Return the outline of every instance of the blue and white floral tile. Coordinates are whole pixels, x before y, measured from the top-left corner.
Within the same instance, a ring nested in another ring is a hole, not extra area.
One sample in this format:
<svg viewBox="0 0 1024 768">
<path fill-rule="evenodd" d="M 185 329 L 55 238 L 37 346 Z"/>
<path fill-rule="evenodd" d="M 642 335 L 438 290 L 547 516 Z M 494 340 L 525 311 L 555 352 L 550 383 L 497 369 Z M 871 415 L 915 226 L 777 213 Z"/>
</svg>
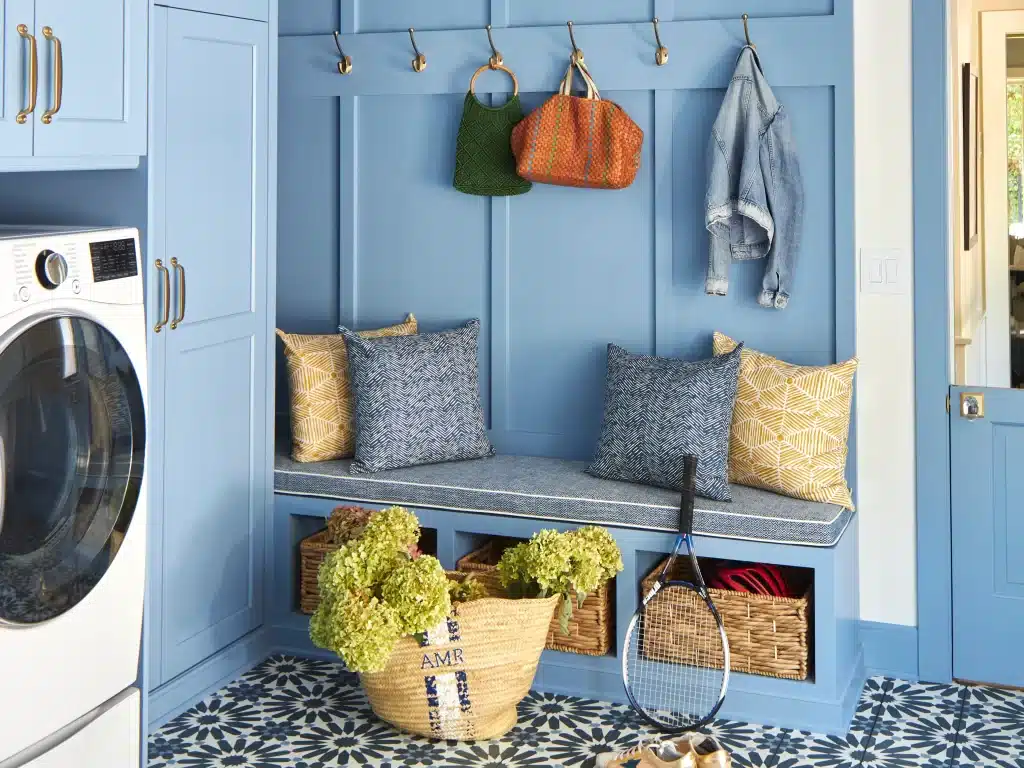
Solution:
<svg viewBox="0 0 1024 768">
<path fill-rule="evenodd" d="M 355 676 L 328 662 L 274 656 L 164 726 L 149 741 L 149 768 L 325 768 L 337 766 L 372 766 L 376 768 L 527 768 L 541 766 L 593 767 L 599 753 L 626 749 L 661 736 L 647 727 L 629 707 L 553 694 L 531 694 L 520 704 L 518 725 L 499 741 L 475 743 L 435 741 L 398 732 L 374 717 Z M 958 686 L 933 686 L 875 677 L 867 682 L 849 733 L 839 738 L 718 719 L 704 729 L 731 751 L 736 768 L 958 768 L 965 766 L 1024 768 L 1024 693 Z"/>
</svg>

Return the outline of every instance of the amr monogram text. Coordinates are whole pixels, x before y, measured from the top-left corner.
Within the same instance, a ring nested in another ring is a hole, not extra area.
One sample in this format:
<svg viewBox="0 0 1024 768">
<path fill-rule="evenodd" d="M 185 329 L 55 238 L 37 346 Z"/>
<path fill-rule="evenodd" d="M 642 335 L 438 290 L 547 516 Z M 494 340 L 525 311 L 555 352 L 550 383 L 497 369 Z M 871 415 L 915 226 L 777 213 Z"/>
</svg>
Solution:
<svg viewBox="0 0 1024 768">
<path fill-rule="evenodd" d="M 450 667 L 464 664 L 463 649 L 457 648 L 446 651 L 442 653 L 438 651 L 431 654 L 425 653 L 422 660 L 421 669 L 435 669 L 445 667 Z"/>
</svg>

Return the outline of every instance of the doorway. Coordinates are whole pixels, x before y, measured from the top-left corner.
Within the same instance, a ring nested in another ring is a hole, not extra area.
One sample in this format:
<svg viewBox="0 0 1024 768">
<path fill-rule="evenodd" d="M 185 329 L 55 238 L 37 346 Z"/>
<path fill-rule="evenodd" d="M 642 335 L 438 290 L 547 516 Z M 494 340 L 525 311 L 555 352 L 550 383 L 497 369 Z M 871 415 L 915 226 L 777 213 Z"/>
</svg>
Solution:
<svg viewBox="0 0 1024 768">
<path fill-rule="evenodd" d="M 953 174 L 952 257 L 955 386 L 950 391 L 949 440 L 952 588 L 952 677 L 959 680 L 1024 687 L 1024 662 L 1018 652 L 1024 634 L 1024 455 L 1024 273 L 1024 0 L 1017 11 L 977 11 L 977 2 L 970 9 L 970 53 L 962 50 L 953 64 L 958 85 L 951 124 L 960 130 L 950 144 L 957 148 Z"/>
</svg>

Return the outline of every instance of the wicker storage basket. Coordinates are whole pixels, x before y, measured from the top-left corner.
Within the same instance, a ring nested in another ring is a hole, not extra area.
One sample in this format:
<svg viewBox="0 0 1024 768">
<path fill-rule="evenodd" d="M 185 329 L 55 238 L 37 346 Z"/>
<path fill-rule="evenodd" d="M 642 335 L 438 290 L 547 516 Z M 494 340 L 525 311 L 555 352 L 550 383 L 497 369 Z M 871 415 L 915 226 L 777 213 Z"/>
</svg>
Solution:
<svg viewBox="0 0 1024 768">
<path fill-rule="evenodd" d="M 318 571 L 327 554 L 338 549 L 338 545 L 332 543 L 329 530 L 325 528 L 302 540 L 299 546 L 300 553 L 299 568 L 299 608 L 302 613 L 310 615 L 315 612 L 320 600 L 318 581 Z"/>
<path fill-rule="evenodd" d="M 710 588 L 709 593 L 723 621 L 729 641 L 732 671 L 786 679 L 807 680 L 809 669 L 809 647 L 808 632 L 813 581 L 805 575 L 800 583 L 799 570 L 791 570 L 788 575 L 798 580 L 802 596 L 797 598 L 781 598 Z M 652 631 L 649 635 L 645 631 L 644 654 L 650 658 L 679 661 L 678 649 L 686 646 L 684 639 L 671 633 L 659 634 Z M 689 581 L 692 577 L 691 563 L 685 558 L 677 558 L 668 579 Z M 642 595 L 646 595 L 660 574 L 664 560 L 642 582 Z M 687 604 L 671 607 L 676 611 L 687 611 Z M 650 626 L 660 622 L 652 614 Z M 688 622 L 680 621 L 679 626 L 693 626 Z"/>
<path fill-rule="evenodd" d="M 512 600 L 487 598 L 457 605 L 451 617 L 442 625 L 427 633 L 422 643 L 408 636 L 399 640 L 383 672 L 359 675 L 373 710 L 379 718 L 405 731 L 434 739 L 485 740 L 501 737 L 517 723 L 517 706 L 531 687 L 550 622 L 558 602 L 558 598 Z"/>
<path fill-rule="evenodd" d="M 573 616 L 569 623 L 570 635 L 566 635 L 562 632 L 557 614 L 552 620 L 546 639 L 546 648 L 559 651 L 599 656 L 608 654 L 614 642 L 614 611 L 613 604 L 614 578 L 601 585 L 595 593 L 588 595 L 582 606 L 573 605 Z M 456 565 L 459 572 L 470 573 L 494 595 L 503 595 L 504 591 L 501 586 L 496 566 L 506 548 L 515 544 L 518 540 L 494 539 L 481 548 L 460 559 Z"/>
</svg>

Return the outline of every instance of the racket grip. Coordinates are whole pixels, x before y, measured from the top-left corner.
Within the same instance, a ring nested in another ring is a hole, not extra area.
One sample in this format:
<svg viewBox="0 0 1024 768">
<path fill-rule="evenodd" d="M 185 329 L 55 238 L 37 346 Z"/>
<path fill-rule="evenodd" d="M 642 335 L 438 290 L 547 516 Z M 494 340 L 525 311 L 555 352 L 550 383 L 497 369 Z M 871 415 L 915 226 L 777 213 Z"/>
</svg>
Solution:
<svg viewBox="0 0 1024 768">
<path fill-rule="evenodd" d="M 682 494 L 680 504 L 679 531 L 684 535 L 692 534 L 695 499 L 695 494 L 698 459 L 693 455 L 686 455 L 683 460 Z"/>
</svg>

